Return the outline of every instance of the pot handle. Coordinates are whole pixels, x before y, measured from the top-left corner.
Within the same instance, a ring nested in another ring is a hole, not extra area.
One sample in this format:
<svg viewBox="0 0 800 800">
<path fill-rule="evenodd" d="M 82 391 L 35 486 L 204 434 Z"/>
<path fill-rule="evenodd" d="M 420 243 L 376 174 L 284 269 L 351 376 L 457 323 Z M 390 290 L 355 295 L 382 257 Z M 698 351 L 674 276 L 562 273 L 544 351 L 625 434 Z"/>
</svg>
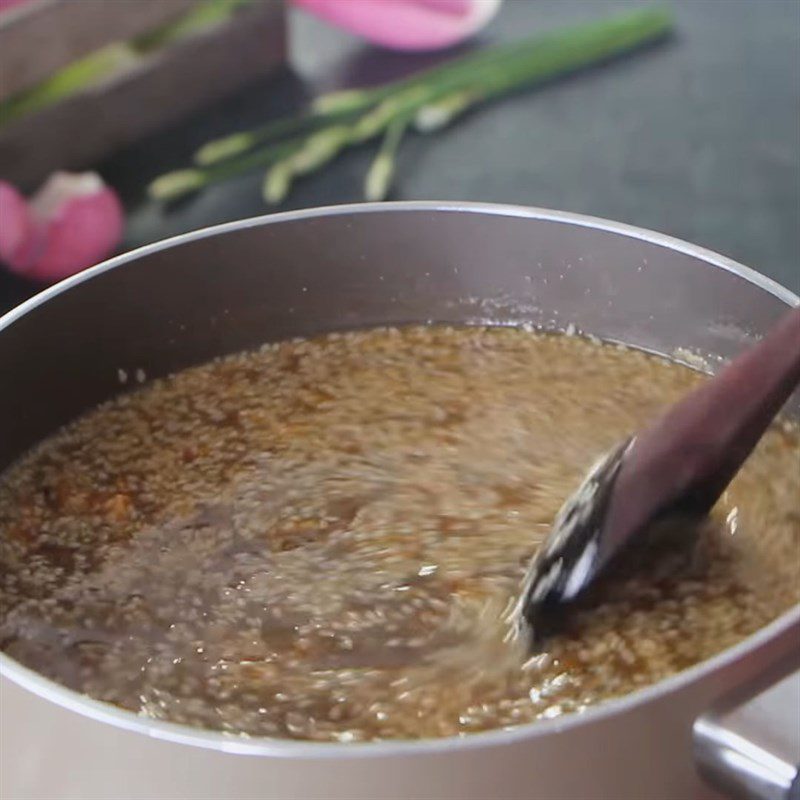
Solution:
<svg viewBox="0 0 800 800">
<path fill-rule="evenodd" d="M 787 672 L 787 664 L 759 680 L 757 684 L 738 689 L 696 720 L 693 727 L 694 758 L 699 771 L 707 781 L 730 797 L 745 800 L 800 800 L 800 670 L 795 656 L 792 660 L 793 671 Z"/>
</svg>

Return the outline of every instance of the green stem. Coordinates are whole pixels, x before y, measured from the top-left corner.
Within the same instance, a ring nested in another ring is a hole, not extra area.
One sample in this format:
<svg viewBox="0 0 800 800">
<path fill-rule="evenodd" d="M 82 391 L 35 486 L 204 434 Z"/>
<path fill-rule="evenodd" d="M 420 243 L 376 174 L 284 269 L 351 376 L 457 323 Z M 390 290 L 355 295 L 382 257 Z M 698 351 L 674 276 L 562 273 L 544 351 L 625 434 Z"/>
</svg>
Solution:
<svg viewBox="0 0 800 800">
<path fill-rule="evenodd" d="M 632 13 L 603 23 L 597 23 L 566 31 L 543 40 L 535 47 L 504 65 L 504 69 L 487 70 L 473 83 L 484 99 L 496 96 L 524 85 L 529 86 L 597 64 L 662 38 L 670 30 L 670 16 L 664 11 L 655 9 Z"/>
<path fill-rule="evenodd" d="M 490 53 L 468 56 L 442 66 L 417 73 L 409 78 L 372 89 L 350 90 L 324 95 L 312 104 L 312 113 L 276 120 L 254 129 L 237 132 L 205 144 L 195 153 L 194 160 L 198 165 L 207 166 L 240 154 L 248 150 L 286 135 L 318 130 L 331 123 L 347 121 L 377 105 L 382 101 L 400 93 L 449 74 L 467 76 L 467 70 L 471 71 L 485 61 L 502 61 L 523 47 L 522 42 L 498 48 Z"/>
<path fill-rule="evenodd" d="M 148 194 L 153 199 L 171 202 L 215 183 L 223 181 L 254 170 L 263 168 L 287 158 L 297 152 L 302 144 L 302 140 L 291 140 L 251 152 L 237 159 L 232 159 L 221 164 L 206 168 L 190 168 L 167 173 L 156 178 L 148 187 Z"/>
<path fill-rule="evenodd" d="M 646 9 L 599 22 L 565 29 L 467 56 L 375 89 L 349 90 L 324 96 L 312 106 L 313 113 L 274 121 L 253 130 L 239 132 L 204 145 L 195 155 L 195 162 L 201 165 L 210 165 L 242 153 L 285 135 L 322 129 L 329 123 L 345 122 L 362 112 L 368 112 L 356 125 L 358 141 L 365 141 L 381 133 L 394 116 L 436 102 L 439 98 L 468 89 L 476 95 L 458 113 L 485 95 L 495 93 L 494 85 L 508 83 L 516 85 L 521 72 L 523 81 L 531 70 L 536 73 L 531 80 L 541 80 L 582 67 L 601 58 L 644 43 L 666 33 L 670 25 L 670 15 L 658 9 Z"/>
<path fill-rule="evenodd" d="M 321 112 L 331 112 L 337 110 L 361 111 L 382 101 L 404 90 L 426 83 L 432 82 L 475 70 L 516 55 L 531 44 L 528 39 L 504 45 L 499 45 L 444 62 L 444 64 L 414 73 L 406 78 L 373 88 L 341 90 L 320 96 L 312 104 L 312 109 Z"/>
<path fill-rule="evenodd" d="M 417 131 L 421 133 L 429 133 L 441 130 L 481 99 L 479 92 L 475 89 L 460 89 L 434 102 L 421 106 L 415 115 L 414 124 Z"/>
<path fill-rule="evenodd" d="M 364 187 L 365 198 L 369 201 L 380 201 L 385 199 L 390 189 L 395 170 L 396 155 L 405 132 L 411 120 L 410 114 L 397 118 L 388 126 L 379 150 L 365 178 Z"/>
<path fill-rule="evenodd" d="M 451 60 L 439 66 L 415 73 L 407 78 L 374 88 L 349 90 L 322 95 L 311 105 L 315 110 L 327 112 L 340 109 L 361 110 L 411 87 L 443 81 L 449 85 L 462 81 L 467 82 L 474 77 L 476 70 L 503 68 L 507 62 L 538 47 L 558 47 L 572 39 L 587 35 L 592 38 L 608 36 L 622 30 L 640 34 L 642 44 L 651 36 L 655 38 L 668 32 L 672 24 L 670 12 L 656 7 L 622 14 L 607 20 L 565 28 L 519 41 L 497 46 Z"/>
<path fill-rule="evenodd" d="M 244 131 L 213 143 L 198 152 L 198 160 L 213 164 L 200 170 L 181 171 L 172 181 L 183 190 L 210 183 L 248 169 L 250 163 L 272 165 L 264 183 L 264 194 L 268 202 L 279 202 L 286 196 L 295 177 L 316 171 L 336 157 L 342 150 L 386 133 L 384 144 L 370 171 L 370 194 L 384 195 L 393 169 L 393 155 L 385 156 L 385 147 L 398 145 L 410 118 L 424 129 L 437 129 L 477 103 L 578 70 L 658 40 L 671 30 L 671 15 L 662 9 L 645 9 L 598 22 L 567 28 L 463 58 L 375 90 L 357 90 L 325 96 L 315 107 L 329 109 L 274 122 L 250 132 Z M 241 156 L 242 150 L 262 144 L 265 137 L 276 138 L 301 131 L 306 135 L 289 140 L 292 150 L 276 158 L 276 144 Z M 157 182 L 155 195 L 159 195 L 165 186 Z"/>
<path fill-rule="evenodd" d="M 423 132 L 438 130 L 475 105 L 500 96 L 521 87 L 525 87 L 576 71 L 630 51 L 660 38 L 668 32 L 671 18 L 664 12 L 649 10 L 602 23 L 598 23 L 540 40 L 538 45 L 490 67 L 475 75 L 466 87 L 459 86 L 443 94 L 438 90 L 431 101 L 420 108 L 416 118 L 417 129 Z"/>
<path fill-rule="evenodd" d="M 194 155 L 194 162 L 200 166 L 210 166 L 234 157 L 239 156 L 247 151 L 290 135 L 314 132 L 334 123 L 354 118 L 354 112 L 303 114 L 278 119 L 256 128 L 237 132 L 209 142 L 200 147 Z"/>
<path fill-rule="evenodd" d="M 129 42 L 112 44 L 95 51 L 73 62 L 34 86 L 20 92 L 0 103 L 0 126 L 26 115 L 33 114 L 123 73 L 142 61 L 143 57 L 180 39 L 208 29 L 227 20 L 237 10 L 247 4 L 248 0 L 207 0 L 173 21 L 137 37 Z"/>
<path fill-rule="evenodd" d="M 279 204 L 288 194 L 295 177 L 314 172 L 335 158 L 352 140 L 352 127 L 345 125 L 332 125 L 304 138 L 298 148 L 285 158 L 275 163 L 266 174 L 262 188 L 262 196 L 269 205 Z"/>
<path fill-rule="evenodd" d="M 175 20 L 159 26 L 155 29 L 140 35 L 131 42 L 132 47 L 140 53 L 147 53 L 152 52 L 192 34 L 207 30 L 226 21 L 238 10 L 246 6 L 250 0 L 206 0 L 180 16 Z"/>
<path fill-rule="evenodd" d="M 0 126 L 7 124 L 21 117 L 35 113 L 92 86 L 98 85 L 113 75 L 120 75 L 126 70 L 139 63 L 140 57 L 128 44 L 118 43 L 100 49 L 76 61 L 60 70 L 54 75 L 31 88 L 22 91 L 0 102 Z"/>
<path fill-rule="evenodd" d="M 482 70 L 458 70 L 447 73 L 434 82 L 414 86 L 387 99 L 356 124 L 356 134 L 362 142 L 381 132 L 395 116 L 412 113 L 446 98 L 466 92 L 472 95 L 467 105 L 496 96 L 521 86 L 529 86 L 573 72 L 657 40 L 669 31 L 671 17 L 659 8 L 628 13 L 606 21 L 566 29 L 529 40 L 524 49 L 518 45 L 506 50 L 500 59 L 484 60 Z"/>
</svg>

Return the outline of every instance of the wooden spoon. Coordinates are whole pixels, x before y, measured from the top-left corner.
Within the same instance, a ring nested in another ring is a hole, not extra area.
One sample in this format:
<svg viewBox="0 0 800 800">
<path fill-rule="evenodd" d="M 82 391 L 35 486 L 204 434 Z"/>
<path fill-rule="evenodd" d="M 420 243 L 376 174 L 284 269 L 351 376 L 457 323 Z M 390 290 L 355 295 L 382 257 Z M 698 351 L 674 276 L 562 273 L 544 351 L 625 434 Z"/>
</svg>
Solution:
<svg viewBox="0 0 800 800">
<path fill-rule="evenodd" d="M 532 560 L 515 614 L 519 629 L 531 635 L 534 645 L 560 628 L 571 606 L 585 594 L 631 544 L 655 523 L 674 517 L 694 519 L 707 515 L 800 381 L 800 306 L 787 313 L 762 340 L 738 356 L 719 373 L 678 402 L 649 428 L 621 443 L 593 467 L 578 490 L 567 501 L 556 518 L 548 538 Z"/>
</svg>

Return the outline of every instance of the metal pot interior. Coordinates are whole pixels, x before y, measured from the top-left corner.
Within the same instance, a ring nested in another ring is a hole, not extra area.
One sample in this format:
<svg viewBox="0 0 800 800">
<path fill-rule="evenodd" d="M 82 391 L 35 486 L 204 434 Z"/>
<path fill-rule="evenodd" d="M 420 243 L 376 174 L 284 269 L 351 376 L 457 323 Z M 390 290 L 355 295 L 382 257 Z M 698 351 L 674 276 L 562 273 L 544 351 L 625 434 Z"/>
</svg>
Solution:
<svg viewBox="0 0 800 800">
<path fill-rule="evenodd" d="M 691 351 L 709 357 L 710 368 L 763 332 L 793 298 L 788 291 L 723 258 L 664 237 L 596 220 L 542 211 L 487 206 L 467 207 L 412 203 L 356 206 L 277 215 L 190 234 L 128 254 L 54 287 L 0 321 L 0 375 L 13 376 L 0 395 L 0 467 L 72 417 L 134 384 L 136 376 L 156 377 L 208 359 L 268 341 L 337 329 L 415 322 L 532 324 L 558 330 L 573 325 L 581 331 L 670 355 Z M 122 371 L 131 381 L 121 385 Z"/>
<path fill-rule="evenodd" d="M 0 320 L 0 374 L 8 377 L 0 394 L 0 468 L 62 424 L 104 400 L 149 379 L 225 354 L 275 340 L 331 330 L 404 323 L 531 324 L 549 329 L 576 330 L 683 359 L 699 353 L 709 370 L 763 333 L 796 298 L 778 285 L 720 256 L 662 236 L 590 218 L 532 209 L 415 203 L 343 207 L 275 215 L 190 234 L 122 256 L 52 288 Z M 800 397 L 794 395 L 789 413 L 800 415 Z"/>
</svg>

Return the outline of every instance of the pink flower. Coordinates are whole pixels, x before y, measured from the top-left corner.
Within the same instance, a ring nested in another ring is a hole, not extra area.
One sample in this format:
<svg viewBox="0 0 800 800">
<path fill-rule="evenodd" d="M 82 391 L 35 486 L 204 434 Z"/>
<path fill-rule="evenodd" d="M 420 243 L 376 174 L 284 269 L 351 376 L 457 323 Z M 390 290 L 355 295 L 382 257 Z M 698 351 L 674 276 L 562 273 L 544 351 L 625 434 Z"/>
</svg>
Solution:
<svg viewBox="0 0 800 800">
<path fill-rule="evenodd" d="M 32 0 L 0 0 L 0 13 L 22 4 L 32 2 Z"/>
<path fill-rule="evenodd" d="M 486 25 L 496 12 L 502 0 L 293 0 L 294 4 L 338 26 L 349 30 L 379 45 L 396 50 L 431 50 L 451 46 L 467 38 Z"/>
<path fill-rule="evenodd" d="M 0 260 L 13 272 L 40 282 L 52 283 L 104 260 L 120 241 L 124 226 L 123 208 L 115 193 L 94 173 L 74 174 L 59 172 L 51 176 L 29 202 L 8 182 L 0 181 Z"/>
</svg>

